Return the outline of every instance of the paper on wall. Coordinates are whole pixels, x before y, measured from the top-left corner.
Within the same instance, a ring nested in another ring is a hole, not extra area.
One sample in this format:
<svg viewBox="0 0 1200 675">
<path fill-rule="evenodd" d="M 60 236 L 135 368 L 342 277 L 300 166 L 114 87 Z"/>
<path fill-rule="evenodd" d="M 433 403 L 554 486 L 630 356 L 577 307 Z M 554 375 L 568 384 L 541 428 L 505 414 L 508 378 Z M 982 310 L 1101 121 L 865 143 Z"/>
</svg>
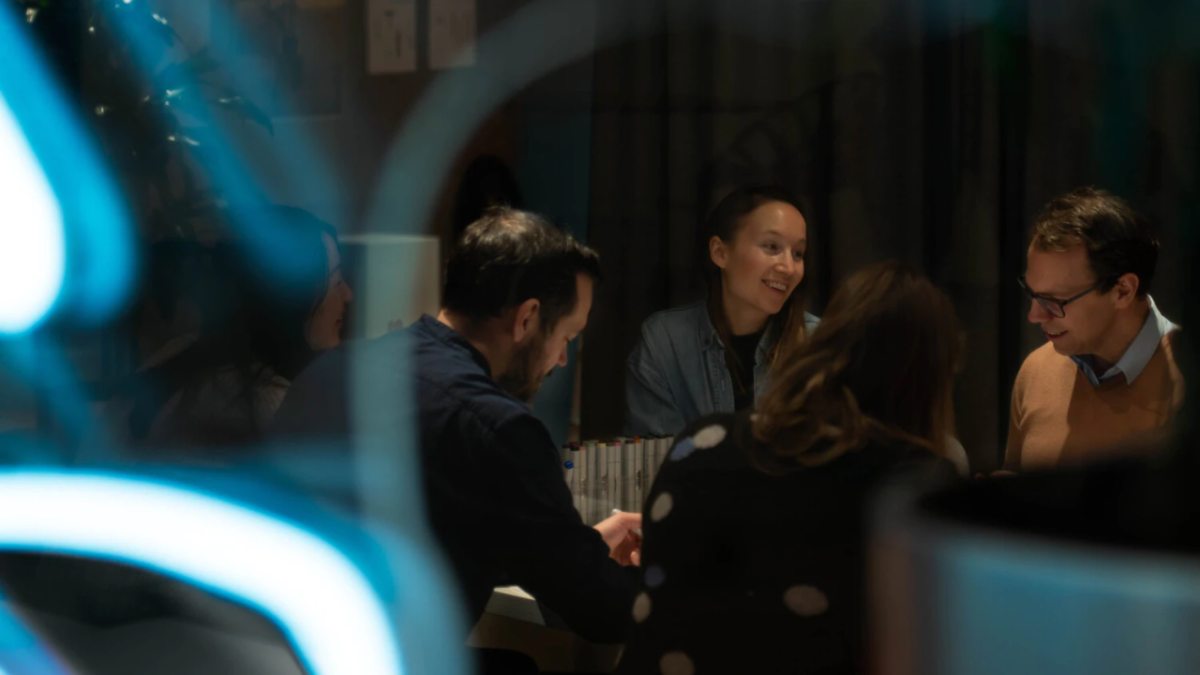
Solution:
<svg viewBox="0 0 1200 675">
<path fill-rule="evenodd" d="M 417 69 L 417 26 L 416 0 L 368 0 L 367 24 L 368 42 L 368 72 L 374 74 L 412 72 Z"/>
</svg>

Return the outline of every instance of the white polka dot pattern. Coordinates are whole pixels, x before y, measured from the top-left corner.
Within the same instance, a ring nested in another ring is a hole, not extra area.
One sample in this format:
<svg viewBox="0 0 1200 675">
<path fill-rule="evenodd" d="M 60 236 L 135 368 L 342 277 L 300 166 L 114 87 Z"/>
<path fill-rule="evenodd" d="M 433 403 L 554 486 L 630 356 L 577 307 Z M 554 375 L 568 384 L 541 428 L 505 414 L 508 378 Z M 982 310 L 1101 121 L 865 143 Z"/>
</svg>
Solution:
<svg viewBox="0 0 1200 675">
<path fill-rule="evenodd" d="M 655 500 L 651 507 L 650 516 L 652 522 L 659 522 L 670 514 L 673 508 L 673 497 L 668 493 L 663 491 Z"/>
<path fill-rule="evenodd" d="M 797 615 L 804 617 L 815 617 L 828 611 L 829 603 L 827 596 L 820 590 L 812 586 L 804 585 L 799 585 L 789 588 L 785 593 L 783 599 L 786 606 Z"/>
<path fill-rule="evenodd" d="M 688 457 L 691 453 L 695 451 L 694 437 L 689 437 L 677 442 L 669 457 L 673 461 L 679 461 Z"/>
<path fill-rule="evenodd" d="M 662 675 L 694 675 L 695 669 L 694 665 L 691 660 L 684 652 L 668 652 L 660 659 L 660 668 Z"/>
<path fill-rule="evenodd" d="M 727 430 L 722 425 L 710 425 L 700 430 L 694 437 L 694 445 L 696 449 L 706 449 L 714 447 L 726 438 Z"/>
<path fill-rule="evenodd" d="M 647 593 L 640 593 L 637 597 L 633 606 L 632 615 L 635 622 L 640 623 L 644 622 L 649 616 L 651 612 L 651 599 Z"/>
</svg>

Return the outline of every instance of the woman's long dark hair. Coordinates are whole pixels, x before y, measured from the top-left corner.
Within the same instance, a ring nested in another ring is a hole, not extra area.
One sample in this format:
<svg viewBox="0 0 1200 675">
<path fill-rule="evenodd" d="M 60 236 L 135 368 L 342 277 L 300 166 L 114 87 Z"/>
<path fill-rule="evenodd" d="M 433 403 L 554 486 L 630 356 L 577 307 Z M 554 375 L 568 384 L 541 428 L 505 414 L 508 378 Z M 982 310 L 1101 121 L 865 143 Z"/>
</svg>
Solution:
<svg viewBox="0 0 1200 675">
<path fill-rule="evenodd" d="M 242 363 L 258 361 L 285 379 L 292 380 L 316 355 L 308 345 L 307 331 L 316 309 L 329 290 L 329 264 L 324 235 L 337 244 L 337 234 L 333 226 L 298 208 L 279 206 L 240 209 L 234 217 L 241 223 L 271 221 L 278 244 L 269 252 L 255 251 L 237 240 L 219 247 L 214 256 L 216 271 L 221 275 L 225 291 L 206 312 L 202 340 L 214 353 L 213 363 Z M 270 258 L 286 256 L 286 271 Z"/>
<path fill-rule="evenodd" d="M 471 162 L 465 171 L 457 189 L 454 200 L 452 246 L 456 244 L 467 227 L 483 216 L 491 207 L 507 207 L 519 210 L 523 208 L 522 196 L 514 174 L 507 164 L 496 155 L 481 155 Z"/>
<path fill-rule="evenodd" d="M 759 207 L 769 203 L 780 202 L 790 205 L 804 216 L 800 203 L 791 193 L 782 187 L 770 185 L 739 186 L 718 203 L 710 213 L 705 224 L 702 249 L 707 287 L 707 309 L 718 336 L 724 346 L 726 365 L 734 381 L 734 392 L 744 392 L 747 383 L 741 383 L 738 375 L 740 364 L 736 351 L 732 347 L 732 331 L 724 305 L 722 270 L 712 261 L 708 243 L 714 235 L 731 246 L 743 225 L 743 219 Z M 768 363 L 774 364 L 781 349 L 787 349 L 804 341 L 806 330 L 805 314 L 808 298 L 808 276 L 807 273 L 785 302 L 780 312 L 769 318 L 765 329 L 775 337 L 772 349 L 767 355 Z"/>
<path fill-rule="evenodd" d="M 753 424 L 754 438 L 772 449 L 773 465 L 817 466 L 864 447 L 871 440 L 925 447 L 944 457 L 947 434 L 953 433 L 952 380 L 963 347 L 959 325 L 950 299 L 922 275 L 891 262 L 868 267 L 851 276 L 833 297 L 820 325 L 803 345 L 780 355 L 779 367 L 762 398 Z"/>
<path fill-rule="evenodd" d="M 324 235 L 337 242 L 336 229 L 306 211 L 285 206 L 259 206 L 227 212 L 228 221 L 241 227 L 269 227 L 274 244 L 268 252 L 250 247 L 236 236 L 211 248 L 196 247 L 202 259 L 190 267 L 200 272 L 188 285 L 201 314 L 200 335 L 193 345 L 167 362 L 144 373 L 141 379 L 151 384 L 139 388 L 154 394 L 140 396 L 130 421 L 131 433 L 136 441 L 143 437 L 164 405 L 176 392 L 182 392 L 181 408 L 186 410 L 195 404 L 201 388 L 219 372 L 232 372 L 237 379 L 236 398 L 229 404 L 244 407 L 250 421 L 254 421 L 254 390 L 277 376 L 292 381 L 316 356 L 306 337 L 315 312 L 329 290 L 329 267 Z"/>
</svg>

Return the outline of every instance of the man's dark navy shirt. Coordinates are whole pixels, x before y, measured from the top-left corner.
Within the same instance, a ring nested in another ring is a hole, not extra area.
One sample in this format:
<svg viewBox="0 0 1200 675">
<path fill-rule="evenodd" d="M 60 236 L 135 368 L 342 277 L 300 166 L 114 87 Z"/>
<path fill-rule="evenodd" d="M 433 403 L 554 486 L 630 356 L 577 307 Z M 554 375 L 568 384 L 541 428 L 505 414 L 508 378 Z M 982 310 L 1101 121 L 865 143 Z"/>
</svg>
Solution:
<svg viewBox="0 0 1200 675">
<path fill-rule="evenodd" d="M 414 349 L 412 362 L 427 513 L 433 532 L 453 565 L 473 622 L 479 618 L 495 586 L 517 584 L 564 620 L 578 635 L 595 642 L 618 642 L 623 639 L 630 620 L 636 578 L 609 557 L 609 550 L 597 531 L 581 522 L 562 474 L 558 450 L 544 424 L 535 417 L 528 406 L 499 387 L 491 375 L 487 359 L 460 334 L 427 315 L 401 332 L 404 336 L 390 335 L 371 342 L 367 350 Z M 344 402 L 345 352 L 321 358 L 295 381 L 276 420 L 289 434 L 322 432 L 312 420 Z"/>
</svg>

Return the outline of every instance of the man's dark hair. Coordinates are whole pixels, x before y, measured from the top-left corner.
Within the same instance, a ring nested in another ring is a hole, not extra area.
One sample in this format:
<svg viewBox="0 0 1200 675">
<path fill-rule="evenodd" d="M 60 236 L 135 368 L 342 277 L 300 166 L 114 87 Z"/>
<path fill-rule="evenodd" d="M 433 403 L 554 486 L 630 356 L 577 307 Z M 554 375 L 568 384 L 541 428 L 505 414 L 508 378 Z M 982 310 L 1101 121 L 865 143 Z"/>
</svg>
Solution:
<svg viewBox="0 0 1200 675">
<path fill-rule="evenodd" d="M 577 274 L 585 273 L 598 283 L 601 279 L 598 254 L 537 214 L 506 207 L 493 207 L 463 232 L 448 263 L 443 297 L 445 308 L 472 321 L 500 316 L 503 311 L 531 299 L 539 299 L 542 330 L 550 332 L 561 318 L 573 311 L 577 298 Z"/>
<path fill-rule="evenodd" d="M 1123 200 L 1105 191 L 1085 186 L 1056 198 L 1046 205 L 1035 221 L 1031 244 L 1040 250 L 1061 251 L 1081 245 L 1086 248 L 1090 265 L 1103 292 L 1111 290 L 1120 276 L 1131 272 L 1139 278 L 1138 296 L 1143 297 L 1150 292 L 1157 265 L 1159 243 L 1146 219 L 1136 212 Z"/>
</svg>

